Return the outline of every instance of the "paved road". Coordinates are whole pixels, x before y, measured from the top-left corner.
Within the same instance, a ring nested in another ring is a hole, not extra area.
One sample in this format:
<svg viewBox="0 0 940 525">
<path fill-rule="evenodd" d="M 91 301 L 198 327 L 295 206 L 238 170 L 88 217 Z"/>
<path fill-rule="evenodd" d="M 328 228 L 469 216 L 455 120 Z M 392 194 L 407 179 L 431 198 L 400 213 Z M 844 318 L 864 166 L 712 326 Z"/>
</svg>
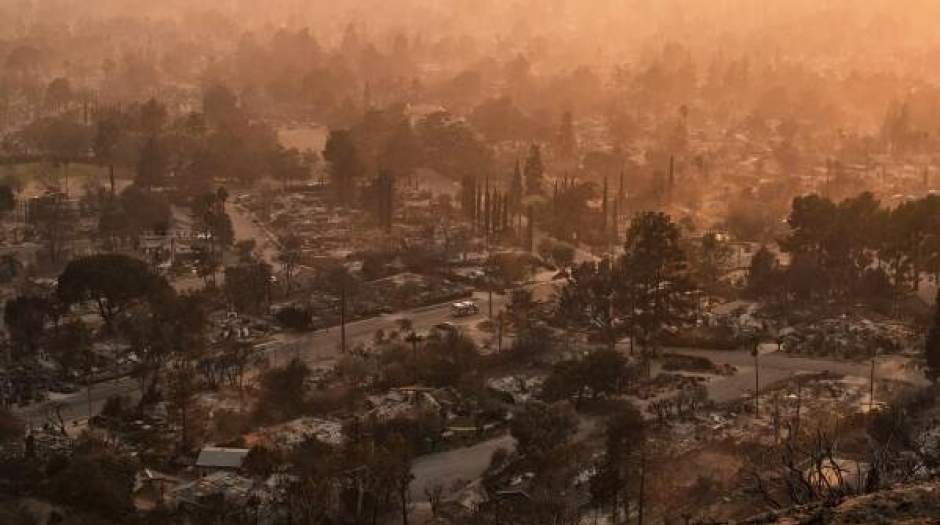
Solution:
<svg viewBox="0 0 940 525">
<path fill-rule="evenodd" d="M 382 329 L 387 332 L 396 329 L 395 320 L 405 317 L 413 320 L 416 330 L 426 330 L 436 324 L 448 321 L 468 329 L 485 318 L 482 314 L 456 319 L 451 319 L 450 302 L 403 312 L 347 323 L 347 339 L 349 348 L 372 341 L 376 330 Z M 334 359 L 339 353 L 339 327 L 305 334 L 279 334 L 276 340 L 262 346 L 268 351 L 273 364 L 282 365 L 294 357 L 299 357 L 309 364 L 317 364 Z M 53 407 L 61 407 L 61 414 L 67 422 L 83 419 L 88 416 L 88 392 L 84 388 L 75 394 L 64 396 L 56 396 L 42 403 L 31 405 L 17 412 L 32 419 L 40 419 Z M 135 380 L 124 378 L 117 381 L 110 381 L 93 385 L 90 394 L 93 414 L 98 412 L 108 397 L 115 395 L 136 396 L 140 394 L 139 385 Z M 504 303 L 505 298 L 494 294 L 494 311 Z M 486 310 L 485 294 L 479 294 L 481 309 Z"/>
<path fill-rule="evenodd" d="M 275 237 L 270 231 L 255 222 L 253 214 L 239 204 L 233 204 L 227 208 L 232 224 L 236 240 L 245 240 L 252 239 L 256 241 L 256 251 L 262 260 L 271 265 L 275 273 L 280 272 L 280 265 L 277 261 L 280 250 Z"/>
<path fill-rule="evenodd" d="M 435 325 L 447 322 L 451 323 L 467 333 L 476 336 L 480 335 L 475 326 L 485 320 L 489 309 L 488 293 L 476 292 L 472 296 L 479 306 L 481 313 L 464 317 L 454 318 L 451 313 L 449 302 L 375 317 L 348 323 L 346 327 L 347 348 L 353 348 L 359 343 L 367 344 L 372 341 L 376 332 L 380 329 L 388 333 L 398 329 L 396 321 L 400 319 L 411 319 L 414 330 L 419 333 L 428 331 Z M 299 334 L 282 333 L 278 335 L 275 340 L 268 344 L 274 363 L 281 364 L 294 357 L 299 357 L 309 364 L 324 363 L 336 358 L 340 354 L 341 328 L 337 326 L 311 333 Z M 505 295 L 493 294 L 493 310 L 494 314 L 506 305 L 507 299 Z M 541 283 L 536 287 L 545 288 L 549 284 Z"/>
<path fill-rule="evenodd" d="M 451 493 L 455 485 L 476 480 L 483 474 L 496 450 L 501 448 L 511 451 L 515 449 L 515 440 L 508 433 L 471 446 L 419 457 L 413 462 L 412 471 L 414 478 L 411 485 L 412 500 L 418 501 L 425 499 L 424 488 L 435 485 L 443 486 L 446 494 Z M 599 428 L 599 420 L 591 416 L 580 416 L 579 427 L 574 439 L 577 443 L 583 441 Z"/>
<path fill-rule="evenodd" d="M 473 446 L 419 458 L 414 464 L 412 492 L 415 499 L 422 499 L 425 486 L 438 483 L 450 488 L 456 480 L 475 480 L 486 468 L 494 451 L 499 448 L 511 449 L 515 444 L 510 436 L 501 436 Z M 427 330 L 436 324 L 448 321 L 468 330 L 484 319 L 488 306 L 488 295 L 478 292 L 474 296 L 484 313 L 460 319 L 452 319 L 448 303 L 347 323 L 347 343 L 349 348 L 371 341 L 376 331 L 382 329 L 387 332 L 396 329 L 396 319 L 409 318 L 417 331 Z M 797 374 L 828 371 L 854 377 L 869 378 L 870 364 L 811 358 L 792 357 L 776 352 L 767 352 L 760 356 L 761 387 Z M 281 364 L 296 356 L 312 364 L 320 364 L 335 359 L 339 352 L 339 327 L 307 334 L 282 334 L 269 348 L 274 364 Z M 753 390 L 754 382 L 753 358 L 746 351 L 717 351 L 686 349 L 671 349 L 676 353 L 706 357 L 717 363 L 729 363 L 738 368 L 738 373 L 730 377 L 714 378 L 708 383 L 709 395 L 717 401 L 733 400 Z M 63 417 L 68 421 L 80 420 L 88 415 L 87 394 L 83 391 L 77 394 L 31 407 L 21 412 L 32 418 L 40 418 L 54 404 L 61 404 Z M 117 394 L 134 395 L 139 392 L 136 381 L 125 379 L 93 386 L 91 394 L 93 412 L 97 412 L 107 397 Z M 875 372 L 879 376 L 917 382 L 924 381 L 919 375 L 905 368 L 903 357 L 881 357 Z M 240 239 L 250 235 L 262 239 L 267 235 L 242 214 L 232 213 Z M 552 285 L 543 273 L 533 287 L 538 295 L 544 297 L 550 292 Z M 273 262 L 277 249 L 273 244 L 261 243 L 262 257 Z M 493 294 L 493 311 L 497 311 L 505 305 L 507 297 Z"/>
<path fill-rule="evenodd" d="M 447 303 L 384 315 L 346 324 L 347 348 L 354 348 L 357 344 L 371 342 L 376 332 L 381 329 L 387 333 L 397 329 L 395 321 L 402 318 L 410 318 L 416 331 L 427 331 L 436 324 L 451 322 L 473 335 L 478 335 L 472 328 L 485 318 L 489 310 L 489 294 L 478 292 L 473 295 L 480 308 L 481 314 L 458 319 L 453 318 Z M 341 337 L 339 326 L 307 334 L 281 334 L 269 346 L 273 362 L 280 364 L 294 357 L 299 357 L 309 364 L 323 363 L 338 357 Z M 260 256 L 277 270 L 279 266 L 276 261 L 279 250 L 273 235 L 261 225 L 254 222 L 252 214 L 242 206 L 232 205 L 228 211 L 232 219 L 234 230 L 238 239 L 256 238 Z M 550 281 L 554 272 L 541 272 L 535 276 L 535 281 L 530 287 L 537 299 L 546 300 L 554 289 Z M 493 294 L 492 312 L 497 312 L 506 304 L 507 296 Z"/>
<path fill-rule="evenodd" d="M 470 482 L 480 477 L 490 463 L 493 453 L 498 449 L 502 448 L 511 451 L 515 446 L 515 440 L 507 434 L 477 444 L 472 446 L 424 456 L 417 458 L 412 465 L 412 473 L 414 477 L 411 486 L 412 499 L 417 501 L 425 498 L 424 489 L 436 485 L 442 486 L 447 494 L 459 482 Z"/>
<path fill-rule="evenodd" d="M 89 415 L 89 401 L 92 415 L 99 413 L 108 397 L 117 395 L 128 396 L 136 399 L 140 394 L 139 382 L 129 378 L 123 378 L 116 380 L 93 384 L 89 395 L 88 390 L 83 388 L 73 395 L 61 395 L 51 394 L 49 400 L 16 410 L 19 415 L 29 424 L 34 426 L 43 424 L 50 416 L 54 416 L 57 408 L 63 420 L 68 424 L 72 424 L 86 420 Z"/>
<path fill-rule="evenodd" d="M 397 329 L 395 320 L 405 317 L 411 319 L 417 330 L 427 330 L 436 324 L 450 321 L 468 330 L 486 317 L 481 314 L 456 320 L 451 318 L 449 302 L 398 313 L 347 323 L 347 344 L 350 349 L 360 343 L 369 343 L 379 328 L 388 332 Z M 321 363 L 335 358 L 338 354 L 340 338 L 339 327 L 306 334 L 281 334 L 274 343 L 266 346 L 274 363 L 281 364 L 296 356 L 311 364 Z M 30 420 L 41 422 L 52 407 L 59 407 L 62 417 L 69 423 L 87 418 L 89 411 L 88 393 L 84 390 L 70 396 L 56 396 L 48 401 L 20 409 L 19 413 Z M 231 205 L 229 211 L 238 239 L 253 238 L 258 239 L 258 249 L 262 258 L 277 268 L 276 258 L 278 250 L 269 233 L 252 221 L 249 213 L 237 205 Z M 91 391 L 91 410 L 92 414 L 98 413 L 107 398 L 115 395 L 140 396 L 140 391 L 137 382 L 129 378 L 118 381 L 93 385 Z M 474 296 L 484 313 L 488 310 L 488 294 L 479 293 Z M 505 297 L 494 293 L 493 298 L 494 313 L 505 304 Z M 190 279 L 196 285 L 201 286 L 201 279 Z"/>
<path fill-rule="evenodd" d="M 500 448 L 512 449 L 515 444 L 511 437 L 503 435 L 469 447 L 421 457 L 413 465 L 412 497 L 416 500 L 424 499 L 424 488 L 438 483 L 449 490 L 457 481 L 470 481 L 479 477 L 488 465 L 494 451 Z M 848 376 L 867 379 L 870 373 L 870 364 L 813 358 L 793 357 L 774 351 L 767 351 L 759 357 L 761 386 L 765 387 L 774 382 L 802 373 L 817 373 L 827 371 Z M 734 376 L 712 378 L 707 385 L 711 398 L 719 402 L 734 400 L 754 390 L 753 357 L 747 351 L 720 351 L 685 349 L 668 349 L 686 355 L 706 357 L 717 363 L 727 363 L 739 368 Z M 401 317 L 409 317 L 419 330 L 450 319 L 449 307 L 445 304 L 350 323 L 347 327 L 347 337 L 351 346 L 371 339 L 378 328 L 389 330 L 395 327 L 394 321 Z M 286 350 L 275 351 L 273 357 L 278 364 L 297 355 L 312 363 L 322 363 L 337 357 L 338 328 L 328 330 L 300 336 L 290 336 Z M 63 416 L 68 421 L 82 420 L 87 414 L 87 397 L 84 391 L 67 398 L 32 407 L 23 412 L 35 421 L 42 419 L 43 415 L 53 403 L 61 403 Z M 905 366 L 906 360 L 901 357 L 890 356 L 879 358 L 875 375 L 917 383 L 924 381 L 921 375 Z M 92 391 L 93 411 L 98 411 L 106 398 L 113 394 L 134 395 L 138 393 L 136 381 L 126 380 L 95 385 Z M 457 324 L 469 326 L 483 319 L 483 314 L 458 320 Z M 494 296 L 494 310 L 506 300 L 500 296 Z M 485 299 L 479 294 L 480 307 L 486 309 Z"/>
<path fill-rule="evenodd" d="M 466 330 L 473 330 L 475 325 L 486 318 L 487 294 L 478 291 L 474 296 L 484 313 L 458 319 L 452 317 L 447 303 L 347 323 L 347 345 L 351 348 L 360 343 L 369 343 L 378 329 L 389 331 L 397 329 L 395 321 L 401 318 L 411 319 L 416 330 L 421 331 L 443 322 L 451 322 Z M 760 356 L 760 378 L 762 387 L 800 373 L 816 373 L 826 371 L 862 378 L 869 378 L 871 364 L 815 358 L 795 357 L 772 351 Z M 273 364 L 282 365 L 294 357 L 299 357 L 309 364 L 327 364 L 339 355 L 339 326 L 307 334 L 282 334 L 274 341 L 265 345 Z M 753 359 L 747 351 L 722 351 L 683 349 L 667 350 L 687 355 L 706 357 L 717 363 L 728 363 L 738 368 L 738 373 L 732 376 L 712 378 L 708 385 L 710 396 L 718 402 L 736 399 L 754 389 Z M 69 421 L 86 417 L 88 410 L 87 396 L 84 390 L 76 394 L 29 407 L 20 413 L 38 418 L 53 405 L 61 405 L 63 416 Z M 128 379 L 94 385 L 91 395 L 93 412 L 97 412 L 107 397 L 117 395 L 139 395 L 138 382 Z M 922 375 L 904 367 L 906 360 L 900 356 L 879 357 L 876 373 L 877 377 L 889 377 L 914 383 L 924 382 Z M 493 294 L 494 313 L 503 307 L 507 299 L 504 295 Z M 551 283 L 539 282 L 534 286 L 543 293 L 551 287 Z"/>
<path fill-rule="evenodd" d="M 871 372 L 870 362 L 839 361 L 819 358 L 793 357 L 780 352 L 771 351 L 761 354 L 758 361 L 760 369 L 760 386 L 763 388 L 775 382 L 803 373 L 820 373 L 826 371 L 847 376 L 868 380 Z M 717 364 L 726 363 L 733 365 L 739 370 L 733 376 L 712 378 L 707 384 L 710 397 L 717 402 L 732 401 L 747 393 L 752 393 L 755 386 L 754 359 L 748 351 L 724 351 L 681 349 L 668 349 L 668 351 L 685 355 L 705 357 Z M 885 356 L 877 358 L 875 374 L 877 378 L 889 378 L 916 384 L 925 383 L 923 375 L 907 367 L 908 359 L 898 356 Z"/>
<path fill-rule="evenodd" d="M 471 446 L 419 457 L 413 462 L 412 471 L 414 478 L 411 485 L 412 500 L 419 501 L 425 499 L 424 488 L 440 484 L 445 490 L 445 495 L 452 493 L 457 485 L 477 480 L 482 475 L 488 466 L 494 452 L 501 448 L 511 452 L 516 446 L 515 440 L 508 433 Z M 579 429 L 574 437 L 574 442 L 581 442 L 599 429 L 600 421 L 594 416 L 579 416 Z"/>
<path fill-rule="evenodd" d="M 515 443 L 510 436 L 501 436 L 470 447 L 422 457 L 415 461 L 412 472 L 415 478 L 412 484 L 412 496 L 416 501 L 424 499 L 424 487 L 439 483 L 449 490 L 456 481 L 471 481 L 477 478 L 484 472 L 494 451 L 499 448 L 514 449 Z M 775 382 L 803 373 L 820 373 L 826 371 L 867 380 L 870 375 L 870 363 L 860 363 L 813 358 L 791 357 L 766 346 L 759 357 L 760 369 L 760 383 L 763 388 Z M 735 375 L 727 377 L 712 377 L 707 386 L 711 398 L 718 402 L 731 401 L 753 391 L 755 381 L 754 370 L 754 359 L 748 351 L 720 351 L 673 348 L 666 351 L 685 355 L 705 357 L 716 363 L 727 363 L 736 366 L 738 371 Z M 905 367 L 907 360 L 902 357 L 891 356 L 878 358 L 876 369 L 876 377 L 886 377 L 916 383 L 924 382 L 922 375 Z"/>
<path fill-rule="evenodd" d="M 488 294 L 478 293 L 474 295 L 483 313 L 458 319 L 451 317 L 450 303 L 444 303 L 347 323 L 347 344 L 350 349 L 358 344 L 371 342 L 377 329 L 382 329 L 388 332 L 397 329 L 396 320 L 402 318 L 411 319 L 417 331 L 428 330 L 434 325 L 445 322 L 451 322 L 465 330 L 473 330 L 475 325 L 485 319 L 488 308 Z M 279 333 L 274 340 L 261 346 L 269 353 L 272 364 L 282 365 L 294 357 L 299 357 L 309 364 L 323 364 L 339 356 L 340 330 L 338 326 L 324 330 L 302 334 Z M 53 406 L 59 406 L 64 419 L 69 422 L 86 418 L 88 414 L 88 394 L 84 389 L 72 395 L 60 396 L 19 410 L 20 414 L 33 419 L 41 419 Z M 131 379 L 125 378 L 118 381 L 111 381 L 93 385 L 91 392 L 92 413 L 97 413 L 107 398 L 114 395 L 136 396 L 140 394 L 138 383 Z M 505 305 L 506 297 L 495 293 L 493 299 L 494 313 Z M 535 286 L 545 288 L 548 284 L 540 283 Z"/>
</svg>

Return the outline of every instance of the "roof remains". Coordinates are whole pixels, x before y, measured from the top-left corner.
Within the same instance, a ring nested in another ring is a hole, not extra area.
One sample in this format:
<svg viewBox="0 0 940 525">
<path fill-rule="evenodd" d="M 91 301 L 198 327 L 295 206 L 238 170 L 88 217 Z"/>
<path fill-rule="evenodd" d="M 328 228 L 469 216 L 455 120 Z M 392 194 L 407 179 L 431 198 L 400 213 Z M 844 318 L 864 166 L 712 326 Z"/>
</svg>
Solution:
<svg viewBox="0 0 940 525">
<path fill-rule="evenodd" d="M 196 467 L 209 468 L 219 468 L 236 469 L 240 468 L 250 449 L 238 448 L 204 447 L 200 452 L 196 462 Z"/>
</svg>

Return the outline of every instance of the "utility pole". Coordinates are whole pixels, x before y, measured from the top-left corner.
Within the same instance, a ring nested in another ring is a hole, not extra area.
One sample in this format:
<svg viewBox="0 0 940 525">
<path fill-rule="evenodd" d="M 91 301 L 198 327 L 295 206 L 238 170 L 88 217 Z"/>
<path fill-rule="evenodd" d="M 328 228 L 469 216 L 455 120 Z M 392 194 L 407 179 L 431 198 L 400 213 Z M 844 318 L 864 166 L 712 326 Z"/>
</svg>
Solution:
<svg viewBox="0 0 940 525">
<path fill-rule="evenodd" d="M 798 435 L 800 426 L 801 418 L 802 392 L 801 385 L 801 381 L 798 377 L 797 382 L 797 397 L 796 416 L 796 420 L 795 431 Z"/>
<path fill-rule="evenodd" d="M 755 408 L 755 418 L 759 418 L 759 397 L 760 393 L 759 384 L 759 346 L 760 342 L 758 338 L 754 343 L 752 354 L 754 358 L 755 374 L 755 394 L 754 398 Z"/>
<path fill-rule="evenodd" d="M 605 175 L 603 185 L 603 191 L 601 211 L 602 217 L 602 234 L 605 244 L 605 252 L 610 256 L 611 245 L 610 238 L 608 220 L 609 222 L 608 185 L 608 180 Z"/>
<path fill-rule="evenodd" d="M 417 385 L 418 383 L 418 369 L 417 354 L 418 344 L 423 338 L 416 333 L 417 332 L 413 332 L 407 337 L 406 341 L 412 343 L 413 355 L 413 374 L 414 384 Z"/>
<path fill-rule="evenodd" d="M 90 368 L 89 369 L 89 373 L 86 382 L 87 405 L 89 426 L 90 426 L 92 415 L 92 403 L 91 390 L 92 384 Z"/>
<path fill-rule="evenodd" d="M 492 283 L 490 283 L 488 287 L 488 316 L 491 320 L 493 317 L 493 294 Z"/>
<path fill-rule="evenodd" d="M 491 321 L 493 318 L 493 297 L 494 277 L 495 267 L 488 263 L 484 270 L 484 281 L 486 284 L 488 296 L 488 317 Z M 488 249 L 487 256 L 488 261 L 491 260 L 491 254 Z"/>
<path fill-rule="evenodd" d="M 92 387 L 92 365 L 90 351 L 86 350 L 85 358 L 87 359 L 86 384 L 87 407 L 88 413 L 88 424 L 90 429 L 93 414 L 91 389 Z"/>
<path fill-rule="evenodd" d="M 502 348 L 502 336 L 503 316 L 501 312 L 498 317 L 497 324 L 497 352 L 501 354 Z"/>
<path fill-rule="evenodd" d="M 341 286 L 341 299 L 340 320 L 341 324 L 340 331 L 340 339 L 341 353 L 346 354 L 346 281 L 344 276 Z"/>
<path fill-rule="evenodd" d="M 645 444 L 641 444 L 640 471 L 640 476 L 638 500 L 638 525 L 644 525 L 645 495 L 646 465 L 646 445 Z"/>
</svg>

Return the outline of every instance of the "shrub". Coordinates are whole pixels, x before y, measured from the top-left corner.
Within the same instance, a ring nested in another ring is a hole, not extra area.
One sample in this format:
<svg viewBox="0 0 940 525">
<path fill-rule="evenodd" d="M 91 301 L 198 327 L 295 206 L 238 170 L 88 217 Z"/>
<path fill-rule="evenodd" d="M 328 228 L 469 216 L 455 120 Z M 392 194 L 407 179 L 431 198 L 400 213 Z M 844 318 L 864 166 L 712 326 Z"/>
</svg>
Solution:
<svg viewBox="0 0 940 525">
<path fill-rule="evenodd" d="M 710 360 L 703 357 L 674 354 L 664 354 L 662 357 L 663 360 L 662 369 L 668 371 L 712 372 L 716 370 L 716 365 Z"/>
<path fill-rule="evenodd" d="M 275 315 L 277 322 L 288 329 L 300 331 L 307 331 L 312 329 L 312 314 L 307 309 L 295 306 L 289 306 L 278 311 Z"/>
<path fill-rule="evenodd" d="M 103 417 L 115 420 L 123 419 L 130 412 L 131 406 L 130 399 L 123 396 L 115 395 L 107 398 L 100 414 Z"/>
</svg>

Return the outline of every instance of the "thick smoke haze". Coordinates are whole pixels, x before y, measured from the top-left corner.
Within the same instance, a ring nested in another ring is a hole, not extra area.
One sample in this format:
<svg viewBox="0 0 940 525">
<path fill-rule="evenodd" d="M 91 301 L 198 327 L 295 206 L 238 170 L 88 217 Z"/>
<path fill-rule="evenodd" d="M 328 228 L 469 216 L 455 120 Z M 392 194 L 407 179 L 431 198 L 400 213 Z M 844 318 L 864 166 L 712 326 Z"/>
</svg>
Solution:
<svg viewBox="0 0 940 525">
<path fill-rule="evenodd" d="M 408 75 L 432 82 L 471 70 L 482 71 L 517 57 L 524 57 L 527 71 L 542 76 L 590 72 L 592 81 L 606 88 L 617 81 L 618 72 L 648 70 L 660 59 L 673 61 L 668 67 L 688 68 L 686 82 L 702 85 L 711 82 L 717 90 L 728 80 L 716 78 L 723 62 L 741 61 L 759 79 L 750 91 L 781 89 L 796 93 L 808 75 L 839 84 L 843 94 L 858 102 L 853 108 L 836 108 L 853 123 L 871 128 L 879 123 L 887 102 L 936 80 L 940 70 L 940 35 L 932 24 L 940 15 L 940 5 L 930 1 L 896 1 L 806 0 L 755 2 L 748 0 L 634 0 L 442 1 L 420 0 L 313 2 L 295 0 L 251 1 L 131 1 L 7 0 L 0 4 L 0 54 L 7 55 L 12 46 L 33 43 L 46 76 L 95 76 L 107 60 L 117 63 L 135 56 L 160 72 L 161 79 L 200 84 L 226 67 L 233 54 L 251 55 L 252 46 L 263 46 L 271 37 L 309 29 L 311 44 L 327 54 L 339 48 L 360 46 L 378 62 L 391 53 L 414 66 L 405 70 L 377 72 L 370 76 Z M 355 67 L 347 55 L 345 66 Z M 257 74 L 267 73 L 259 63 Z"/>
<path fill-rule="evenodd" d="M 0 0 L 0 525 L 224 524 L 229 525 L 628 525 L 940 523 L 940 0 Z"/>
</svg>

